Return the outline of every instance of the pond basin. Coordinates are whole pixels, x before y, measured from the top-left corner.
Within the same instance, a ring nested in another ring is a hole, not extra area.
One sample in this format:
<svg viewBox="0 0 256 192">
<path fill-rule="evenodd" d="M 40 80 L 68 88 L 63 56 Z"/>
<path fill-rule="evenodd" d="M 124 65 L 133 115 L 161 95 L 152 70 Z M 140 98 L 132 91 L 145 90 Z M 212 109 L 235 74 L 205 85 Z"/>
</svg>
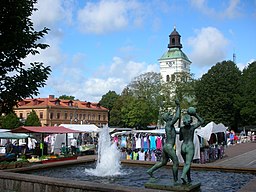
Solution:
<svg viewBox="0 0 256 192">
<path fill-rule="evenodd" d="M 67 180 L 70 182 L 73 182 L 70 180 L 81 181 L 88 181 L 101 184 L 112 184 L 117 185 L 126 186 L 127 188 L 132 187 L 144 188 L 144 184 L 150 179 L 149 175 L 147 175 L 146 170 L 151 166 L 147 165 L 138 164 L 140 165 L 132 164 L 122 164 L 121 170 L 121 174 L 116 176 L 100 177 L 89 175 L 85 171 L 85 169 L 94 169 L 97 163 L 81 163 L 83 164 L 70 165 L 63 167 L 52 167 L 47 169 L 33 170 L 24 172 L 27 174 L 43 176 L 48 177 L 59 178 Z M 197 170 L 191 170 L 191 176 L 193 181 L 202 183 L 200 188 L 202 192 L 213 192 L 217 191 L 234 192 L 238 190 L 250 181 L 251 179 L 255 178 L 255 175 L 251 173 L 225 172 L 221 171 Z M 172 174 L 170 166 L 166 166 L 161 168 L 153 174 L 155 177 L 161 179 L 170 179 L 171 182 Z M 179 170 L 179 177 L 181 174 L 181 170 Z"/>
</svg>

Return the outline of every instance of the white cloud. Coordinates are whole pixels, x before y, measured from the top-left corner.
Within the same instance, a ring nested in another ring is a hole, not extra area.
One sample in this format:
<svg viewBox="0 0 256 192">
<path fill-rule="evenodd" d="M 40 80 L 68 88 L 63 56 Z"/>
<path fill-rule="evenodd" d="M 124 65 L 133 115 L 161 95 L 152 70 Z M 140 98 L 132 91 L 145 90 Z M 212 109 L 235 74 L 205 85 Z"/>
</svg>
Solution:
<svg viewBox="0 0 256 192">
<path fill-rule="evenodd" d="M 78 11 L 78 20 L 80 27 L 81 31 L 87 33 L 91 33 L 102 34 L 107 32 L 118 31 L 130 25 L 134 24 L 135 26 L 139 25 L 143 22 L 143 18 L 140 14 L 140 8 L 141 10 L 140 4 L 135 1 L 131 0 L 132 1 L 111 0 L 105 1 L 107 0 L 102 0 L 97 3 L 87 2 L 84 8 Z"/>
<path fill-rule="evenodd" d="M 215 10 L 215 9 L 208 6 L 208 1 L 206 0 L 190 0 L 191 5 L 204 14 L 209 16 L 221 18 L 235 18 L 240 15 L 240 12 L 238 11 L 239 7 L 240 0 L 231 0 L 226 4 L 219 4 L 218 9 L 219 10 Z M 225 3 L 228 1 L 224 2 Z"/>
<path fill-rule="evenodd" d="M 212 15 L 216 13 L 215 12 L 214 9 L 208 7 L 206 0 L 190 0 L 191 5 L 203 13 L 208 15 Z"/>
<path fill-rule="evenodd" d="M 53 69 L 64 62 L 66 58 L 66 56 L 61 50 L 60 46 L 64 33 L 63 29 L 57 25 L 62 21 L 66 21 L 66 24 L 72 22 L 72 13 L 74 4 L 73 0 L 38 0 L 38 3 L 34 5 L 38 10 L 34 12 L 31 18 L 32 21 L 36 30 L 41 30 L 45 27 L 49 28 L 50 30 L 39 42 L 47 44 L 51 46 L 43 50 L 39 50 L 41 54 L 33 55 L 29 55 L 23 60 L 27 63 L 36 61 L 43 62 L 45 66 L 49 66 Z"/>
<path fill-rule="evenodd" d="M 248 65 L 256 61 L 256 59 L 251 59 L 246 63 L 237 63 L 238 68 L 242 71 L 245 67 L 248 67 Z"/>
<path fill-rule="evenodd" d="M 234 18 L 238 16 L 239 16 L 239 14 L 238 10 L 237 10 L 239 6 L 240 0 L 230 0 L 230 3 L 226 9 L 223 13 L 223 17 Z"/>
<path fill-rule="evenodd" d="M 126 60 L 122 58 L 118 57 L 113 57 L 113 59 L 111 65 L 103 66 L 102 65 L 101 69 L 97 75 L 101 74 L 105 77 L 109 77 L 107 76 L 114 77 L 124 79 L 126 83 L 130 83 L 131 80 L 135 77 L 143 73 L 149 72 L 150 71 L 159 72 L 159 67 L 157 64 L 153 64 L 149 65 L 144 62 L 138 62 L 130 60 Z"/>
<path fill-rule="evenodd" d="M 57 21 L 64 20 L 68 23 L 72 23 L 72 15 L 73 7 L 75 4 L 73 0 L 53 0 L 55 1 L 49 0 L 38 0 L 38 3 L 34 5 L 38 10 L 34 12 L 31 18 L 33 22 L 36 29 L 40 29 L 44 27 L 53 28 Z"/>
<path fill-rule="evenodd" d="M 110 66 L 102 66 L 98 69 L 94 70 L 98 72 L 93 77 L 87 78 L 85 71 L 80 68 L 82 67 L 72 64 L 68 66 L 63 66 L 60 72 L 56 78 L 53 76 L 50 77 L 47 83 L 47 88 L 50 87 L 52 92 L 51 93 L 57 96 L 63 95 L 63 94 L 75 96 L 77 99 L 90 101 L 94 102 L 98 102 L 104 94 L 105 94 L 110 90 L 116 91 L 119 95 L 123 89 L 130 83 L 133 78 L 141 74 L 152 71 L 159 72 L 159 68 L 158 64 L 149 64 L 149 65 L 144 62 L 127 61 L 119 57 L 114 57 Z M 75 59 L 80 56 L 74 56 Z M 44 91 L 41 90 L 42 95 Z M 43 97 L 48 96 L 48 94 Z M 76 59 L 73 60 L 76 61 Z"/>
<path fill-rule="evenodd" d="M 193 63 L 193 65 L 197 65 L 198 67 L 209 66 L 213 65 L 222 60 L 225 59 L 227 46 L 228 45 L 228 41 L 221 32 L 217 29 L 213 27 L 206 27 L 208 28 L 203 28 L 199 30 L 195 30 L 196 34 L 194 37 L 189 38 L 188 43 L 192 48 L 192 51 L 190 55 L 190 58 Z"/>
<path fill-rule="evenodd" d="M 26 65 L 28 67 L 31 62 L 40 62 L 44 63 L 44 66 L 51 66 L 51 69 L 55 68 L 55 67 L 64 62 L 66 56 L 65 54 L 61 52 L 59 45 L 60 41 L 61 40 L 55 37 L 54 39 L 52 36 L 48 36 L 46 35 L 43 43 L 50 45 L 49 47 L 43 50 L 37 50 L 41 53 L 40 54 L 32 55 L 31 54 L 26 57 L 23 61 Z"/>
<path fill-rule="evenodd" d="M 92 101 L 98 101 L 101 99 L 102 95 L 106 94 L 109 90 L 113 90 L 119 93 L 123 90 L 126 85 L 126 83 L 124 79 L 109 77 L 107 79 L 93 78 L 86 81 L 83 86 L 84 86 L 86 89 L 85 93 L 86 97 Z M 83 91 L 82 94 L 84 94 Z"/>
</svg>

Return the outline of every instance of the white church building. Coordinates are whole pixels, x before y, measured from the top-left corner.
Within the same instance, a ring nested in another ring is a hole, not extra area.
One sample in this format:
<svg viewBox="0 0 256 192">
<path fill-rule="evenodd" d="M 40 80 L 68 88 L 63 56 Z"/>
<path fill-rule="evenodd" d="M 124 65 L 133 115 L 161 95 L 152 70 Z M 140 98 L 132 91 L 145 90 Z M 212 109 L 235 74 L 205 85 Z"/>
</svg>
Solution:
<svg viewBox="0 0 256 192">
<path fill-rule="evenodd" d="M 190 64 L 192 63 L 181 49 L 182 49 L 181 38 L 180 34 L 177 32 L 175 26 L 172 32 L 169 36 L 169 38 L 168 51 L 164 53 L 160 59 L 158 61 L 160 65 L 160 73 L 162 76 L 164 82 L 178 81 L 182 81 L 186 82 L 189 81 L 190 77 Z"/>
</svg>

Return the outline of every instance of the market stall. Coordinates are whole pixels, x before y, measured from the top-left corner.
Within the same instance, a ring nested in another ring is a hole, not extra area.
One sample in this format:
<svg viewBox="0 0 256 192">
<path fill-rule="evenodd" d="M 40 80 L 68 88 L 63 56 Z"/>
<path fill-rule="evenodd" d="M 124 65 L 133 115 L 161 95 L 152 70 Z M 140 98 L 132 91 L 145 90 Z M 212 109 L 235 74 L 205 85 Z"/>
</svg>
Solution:
<svg viewBox="0 0 256 192">
<path fill-rule="evenodd" d="M 62 124 L 59 126 L 63 126 L 72 130 L 78 131 L 80 133 L 69 133 L 68 136 L 69 140 L 71 140 L 75 138 L 77 139 L 78 146 L 78 150 L 77 153 L 81 155 L 84 155 L 95 154 L 96 149 L 97 137 L 98 139 L 97 135 L 101 130 L 101 128 L 99 128 L 94 124 Z M 62 136 L 58 135 L 56 137 L 56 144 L 57 146 L 59 142 L 60 144 L 61 137 Z"/>
<path fill-rule="evenodd" d="M 160 157 L 162 149 L 162 145 L 165 141 L 165 129 L 155 129 L 153 130 L 125 130 L 113 133 L 110 135 L 112 136 L 114 141 L 118 143 L 119 148 L 124 149 L 127 151 L 125 152 L 134 151 L 142 151 L 146 153 L 149 157 L 148 159 L 146 156 L 145 160 L 149 161 L 153 161 L 158 160 L 162 157 Z M 179 128 L 176 128 L 177 135 L 176 136 L 176 143 L 175 145 L 176 149 L 176 153 L 180 162 L 183 163 L 183 159 L 181 155 L 181 147 L 182 141 L 179 140 Z M 194 140 L 193 140 L 195 147 L 194 160 L 199 160 L 200 158 L 200 143 L 197 135 L 194 132 Z M 125 154 L 124 156 L 123 154 L 124 158 L 126 158 Z M 130 144 L 131 148 L 129 146 Z"/>
<path fill-rule="evenodd" d="M 225 127 L 222 123 L 218 124 L 214 123 L 215 122 L 210 122 L 204 127 L 202 127 L 198 129 L 196 129 L 196 133 L 200 138 L 200 162 L 203 163 L 211 162 L 215 160 L 223 157 L 224 153 L 224 146 L 226 143 L 226 135 L 227 127 Z"/>
<path fill-rule="evenodd" d="M 39 148 L 41 151 L 41 155 L 45 155 L 43 154 L 47 153 L 47 149 L 44 144 L 44 136 L 51 134 L 65 134 L 67 140 L 67 134 L 70 133 L 79 133 L 79 131 L 74 130 L 66 128 L 67 127 L 59 126 L 26 126 L 22 126 L 15 129 L 11 130 L 12 133 L 40 133 L 41 135 L 41 141 L 39 147 Z M 67 141 L 66 143 L 67 146 Z M 46 152 L 45 150 L 46 148 Z"/>
</svg>

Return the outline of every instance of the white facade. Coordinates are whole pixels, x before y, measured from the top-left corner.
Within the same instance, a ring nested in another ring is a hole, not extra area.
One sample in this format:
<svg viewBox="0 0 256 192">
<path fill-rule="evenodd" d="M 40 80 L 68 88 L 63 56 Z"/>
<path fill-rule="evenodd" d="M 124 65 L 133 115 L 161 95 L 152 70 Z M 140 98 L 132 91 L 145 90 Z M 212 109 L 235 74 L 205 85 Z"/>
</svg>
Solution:
<svg viewBox="0 0 256 192">
<path fill-rule="evenodd" d="M 180 37 L 181 37 L 177 31 L 175 27 L 173 31 L 169 36 L 169 38 L 168 51 L 164 53 L 160 59 L 158 60 L 160 65 L 160 72 L 162 76 L 162 78 L 164 82 L 175 81 L 188 81 L 190 77 L 190 66 L 191 62 L 186 55 L 181 49 L 182 49 L 182 45 L 180 42 Z M 185 76 L 183 75 L 186 74 Z"/>
<path fill-rule="evenodd" d="M 167 82 L 170 81 L 175 81 L 178 79 L 173 79 L 175 74 L 179 73 L 185 73 L 190 74 L 190 65 L 191 63 L 181 58 L 177 58 L 179 59 L 160 60 L 159 59 L 160 69 L 160 74 L 162 75 L 163 81 Z M 169 77 L 169 81 L 168 79 Z"/>
</svg>

